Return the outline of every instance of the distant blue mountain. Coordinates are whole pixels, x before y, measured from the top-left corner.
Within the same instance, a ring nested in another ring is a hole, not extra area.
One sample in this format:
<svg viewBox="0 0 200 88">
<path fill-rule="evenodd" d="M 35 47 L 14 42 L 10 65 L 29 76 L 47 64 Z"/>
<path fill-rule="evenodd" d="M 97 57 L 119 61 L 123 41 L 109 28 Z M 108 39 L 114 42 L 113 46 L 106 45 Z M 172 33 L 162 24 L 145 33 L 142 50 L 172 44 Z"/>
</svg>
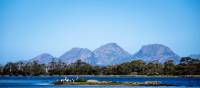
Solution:
<svg viewBox="0 0 200 88">
<path fill-rule="evenodd" d="M 59 59 L 64 62 L 68 64 L 73 63 L 78 60 L 82 60 L 82 61 L 93 65 L 104 66 L 118 64 L 125 62 L 129 62 L 133 60 L 140 59 L 146 62 L 156 62 L 163 63 L 168 60 L 174 60 L 175 63 L 178 63 L 180 59 L 180 57 L 176 54 L 168 47 L 161 44 L 151 44 L 143 46 L 138 52 L 133 55 L 129 54 L 127 51 L 123 50 L 120 46 L 115 43 L 110 43 L 103 45 L 96 49 L 92 52 L 92 51 L 86 48 L 73 48 L 66 52 L 57 59 Z M 31 61 L 38 61 L 39 63 L 46 64 L 54 60 L 58 60 L 56 59 L 52 55 L 45 53 L 40 55 L 39 55 L 30 60 Z"/>
<path fill-rule="evenodd" d="M 47 64 L 52 61 L 56 59 L 51 55 L 47 53 L 42 53 L 44 54 L 41 54 L 31 59 L 30 62 L 36 61 L 41 64 Z"/>
<path fill-rule="evenodd" d="M 73 63 L 78 60 L 80 59 L 81 60 L 85 62 L 93 65 L 94 63 L 95 65 L 95 61 L 93 52 L 86 48 L 72 48 L 72 49 L 68 51 L 61 56 L 60 57 L 59 59 L 68 64 Z"/>
<path fill-rule="evenodd" d="M 191 54 L 193 55 L 189 55 L 189 57 L 197 59 L 200 59 L 200 54 Z"/>
<path fill-rule="evenodd" d="M 115 43 L 109 43 L 107 44 L 106 44 L 98 48 L 93 51 L 95 56 L 96 61 L 96 65 L 108 65 L 119 64 L 123 62 L 128 61 L 131 59 L 131 55 L 127 52 L 124 50 L 119 46 Z"/>
<path fill-rule="evenodd" d="M 161 44 L 148 44 L 150 45 L 146 45 L 141 48 L 138 52 L 133 55 L 134 58 L 141 59 L 147 62 L 156 62 L 163 63 L 168 60 L 173 60 L 175 63 L 179 63 L 180 57 L 176 54 L 168 47 Z"/>
</svg>

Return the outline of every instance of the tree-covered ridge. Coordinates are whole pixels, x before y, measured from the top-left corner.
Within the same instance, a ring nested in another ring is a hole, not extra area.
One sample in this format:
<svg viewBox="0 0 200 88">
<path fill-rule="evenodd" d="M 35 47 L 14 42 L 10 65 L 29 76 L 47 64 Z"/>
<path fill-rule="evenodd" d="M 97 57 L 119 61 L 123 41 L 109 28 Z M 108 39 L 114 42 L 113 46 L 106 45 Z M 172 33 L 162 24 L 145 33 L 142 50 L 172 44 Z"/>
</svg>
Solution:
<svg viewBox="0 0 200 88">
<path fill-rule="evenodd" d="M 182 57 L 180 61 L 180 64 L 174 64 L 172 59 L 167 61 L 163 64 L 155 62 L 145 63 L 144 61 L 140 60 L 134 60 L 130 62 L 126 62 L 118 65 L 106 66 L 93 66 L 84 62 L 80 60 L 78 60 L 74 63 L 68 64 L 66 64 L 60 60 L 52 61 L 46 65 L 44 64 L 40 64 L 35 61 L 33 62 L 26 62 L 28 63 L 22 62 L 18 62 L 14 63 L 10 62 L 5 65 L 0 65 L 0 74 L 3 75 L 21 75 L 25 76 L 50 75 L 173 75 L 200 75 L 200 69 L 197 67 L 200 67 L 200 60 L 198 59 L 194 59 L 190 57 Z"/>
</svg>

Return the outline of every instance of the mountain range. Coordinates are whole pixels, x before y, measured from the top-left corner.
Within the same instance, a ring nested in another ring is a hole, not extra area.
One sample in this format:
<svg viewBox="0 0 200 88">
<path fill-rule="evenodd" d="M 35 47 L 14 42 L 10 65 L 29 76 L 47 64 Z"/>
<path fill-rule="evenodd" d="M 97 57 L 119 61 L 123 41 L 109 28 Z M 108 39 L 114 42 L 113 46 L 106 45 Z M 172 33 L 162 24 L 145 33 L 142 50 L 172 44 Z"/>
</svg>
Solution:
<svg viewBox="0 0 200 88">
<path fill-rule="evenodd" d="M 37 56 L 30 60 L 31 61 L 37 61 L 40 63 L 47 64 L 47 63 L 52 61 L 53 60 L 57 60 L 59 59 L 64 62 L 68 64 L 73 63 L 78 60 L 82 60 L 82 61 L 93 65 L 104 66 L 118 64 L 125 62 L 128 62 L 134 60 L 140 59 L 146 62 L 156 62 L 163 63 L 168 60 L 174 60 L 175 63 L 178 63 L 180 59 L 181 58 L 168 47 L 164 45 L 160 44 L 151 44 L 142 46 L 142 47 L 139 51 L 134 54 L 130 54 L 115 43 L 109 43 L 104 45 L 103 45 L 93 51 L 90 50 L 86 48 L 73 48 L 66 52 L 62 55 L 60 57 L 56 58 L 49 54 L 45 53 Z"/>
</svg>

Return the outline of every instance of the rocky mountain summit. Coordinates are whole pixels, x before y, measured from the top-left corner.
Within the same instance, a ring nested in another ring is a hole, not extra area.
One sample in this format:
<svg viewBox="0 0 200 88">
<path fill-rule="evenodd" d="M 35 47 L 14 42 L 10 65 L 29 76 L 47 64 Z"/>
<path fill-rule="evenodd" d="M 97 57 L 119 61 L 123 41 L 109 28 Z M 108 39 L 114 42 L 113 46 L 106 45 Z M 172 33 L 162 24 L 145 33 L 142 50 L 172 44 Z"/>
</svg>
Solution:
<svg viewBox="0 0 200 88">
<path fill-rule="evenodd" d="M 180 62 L 179 61 L 179 56 L 173 52 L 170 48 L 161 44 L 151 44 L 147 45 L 144 45 L 138 52 L 133 55 L 134 58 L 141 59 L 147 62 L 158 62 L 163 63 L 168 60 L 172 60 L 176 63 Z"/>
<path fill-rule="evenodd" d="M 124 50 L 119 46 L 115 43 L 110 43 L 106 44 L 102 46 L 101 46 L 93 51 L 96 59 L 96 65 L 108 65 L 119 64 L 123 62 L 128 61 L 128 59 L 131 59 L 131 55 L 127 52 Z"/>
<path fill-rule="evenodd" d="M 62 55 L 61 55 L 59 59 L 68 64 L 73 63 L 78 60 L 80 59 L 81 61 L 91 64 L 95 64 L 95 61 L 93 52 L 86 48 L 72 48 L 72 49 L 68 51 Z"/>
<path fill-rule="evenodd" d="M 31 59 L 30 62 L 36 61 L 37 62 L 41 64 L 47 64 L 55 59 L 53 56 L 47 53 L 42 53 L 44 54 L 41 54 Z"/>
</svg>

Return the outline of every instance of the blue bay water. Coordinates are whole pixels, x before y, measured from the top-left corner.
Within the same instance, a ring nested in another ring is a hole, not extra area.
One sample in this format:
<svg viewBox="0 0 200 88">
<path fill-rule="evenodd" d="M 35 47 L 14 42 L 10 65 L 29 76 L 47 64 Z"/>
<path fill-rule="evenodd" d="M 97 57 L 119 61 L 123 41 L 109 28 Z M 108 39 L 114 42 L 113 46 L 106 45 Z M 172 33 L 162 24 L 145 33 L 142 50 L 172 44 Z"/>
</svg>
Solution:
<svg viewBox="0 0 200 88">
<path fill-rule="evenodd" d="M 88 76 L 83 76 L 83 78 L 88 79 L 93 79 L 101 81 L 106 81 L 123 82 L 136 82 L 153 81 L 160 81 L 161 83 L 172 84 L 176 84 L 177 86 L 140 86 L 100 86 L 82 85 L 59 85 L 61 86 L 50 84 L 54 81 L 59 80 L 64 78 L 64 76 L 60 77 L 56 76 L 42 77 L 18 77 L 12 76 L 14 77 L 0 77 L 0 88 L 95 88 L 104 88 L 102 87 L 111 88 L 200 88 L 200 78 L 194 78 L 176 77 L 130 77 L 106 77 Z M 76 78 L 76 76 L 68 76 L 68 78 Z"/>
</svg>

